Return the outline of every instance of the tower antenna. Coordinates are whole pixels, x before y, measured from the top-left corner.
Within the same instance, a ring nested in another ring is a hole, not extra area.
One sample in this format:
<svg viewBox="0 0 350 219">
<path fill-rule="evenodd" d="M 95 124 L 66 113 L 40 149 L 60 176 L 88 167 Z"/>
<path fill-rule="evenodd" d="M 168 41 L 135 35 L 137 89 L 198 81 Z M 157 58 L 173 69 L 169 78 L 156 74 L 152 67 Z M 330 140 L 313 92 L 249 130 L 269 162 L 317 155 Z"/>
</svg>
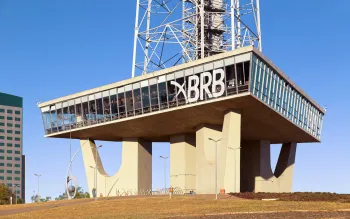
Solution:
<svg viewBox="0 0 350 219">
<path fill-rule="evenodd" d="M 250 45 L 262 50 L 260 19 L 260 0 L 137 0 L 136 11 L 134 41 L 132 71 L 132 77 L 171 67 L 180 64 L 189 62 Z"/>
</svg>

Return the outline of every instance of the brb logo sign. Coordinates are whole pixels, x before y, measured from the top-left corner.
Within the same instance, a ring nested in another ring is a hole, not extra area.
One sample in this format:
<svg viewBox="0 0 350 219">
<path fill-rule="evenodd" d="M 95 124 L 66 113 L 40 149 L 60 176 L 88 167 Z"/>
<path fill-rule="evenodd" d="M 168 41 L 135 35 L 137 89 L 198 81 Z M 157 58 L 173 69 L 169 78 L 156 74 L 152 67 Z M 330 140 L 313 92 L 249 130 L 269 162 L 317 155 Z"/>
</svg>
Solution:
<svg viewBox="0 0 350 219">
<path fill-rule="evenodd" d="M 186 85 L 186 81 L 181 85 L 175 81 L 170 81 L 171 84 L 177 87 L 178 91 L 175 97 L 178 97 L 180 93 L 185 97 L 186 103 L 190 103 L 198 101 L 198 99 L 203 100 L 206 94 L 210 98 L 214 98 L 222 96 L 225 90 L 224 75 L 225 73 L 223 69 L 215 69 L 212 74 L 209 72 L 205 72 L 199 75 L 195 75 L 189 76 L 188 80 Z M 187 85 L 187 92 L 186 94 L 185 87 Z M 211 92 L 209 87 L 211 86 Z"/>
</svg>

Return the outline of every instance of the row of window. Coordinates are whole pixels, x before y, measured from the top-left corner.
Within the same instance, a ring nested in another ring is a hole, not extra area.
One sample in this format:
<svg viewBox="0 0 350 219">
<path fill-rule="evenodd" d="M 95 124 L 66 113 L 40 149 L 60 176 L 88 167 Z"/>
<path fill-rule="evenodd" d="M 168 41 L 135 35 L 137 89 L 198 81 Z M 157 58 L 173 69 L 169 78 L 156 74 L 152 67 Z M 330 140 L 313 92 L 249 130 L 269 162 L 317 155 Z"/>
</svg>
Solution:
<svg viewBox="0 0 350 219">
<path fill-rule="evenodd" d="M 9 109 L 6 111 L 8 114 L 12 114 L 13 112 L 13 110 Z M 15 110 L 15 114 L 17 115 L 21 115 L 21 112 L 17 110 Z M 1 109 L 0 107 L 0 113 L 5 113 L 5 109 Z"/>
<path fill-rule="evenodd" d="M 20 181 L 20 177 L 16 177 L 8 176 L 7 175 L 6 180 L 13 180 L 14 179 L 16 181 Z M 5 180 L 5 177 L 4 176 L 0 176 L 0 180 Z M 11 185 L 11 186 L 8 187 L 12 187 L 12 186 L 12 184 L 8 184 Z"/>
<path fill-rule="evenodd" d="M 10 154 L 14 153 L 13 152 L 13 150 L 6 150 L 6 153 Z M 1 149 L 0 150 L 0 154 L 1 154 L 5 153 L 5 150 Z M 21 154 L 21 152 L 19 151 L 15 151 L 15 154 Z"/>
<path fill-rule="evenodd" d="M 208 89 L 211 94 L 205 92 L 197 102 L 206 100 L 212 98 L 214 93 L 222 93 L 222 96 L 227 96 L 239 93 L 248 92 L 250 65 L 250 53 L 198 66 L 177 72 L 173 72 L 168 74 L 124 86 L 101 92 L 55 104 L 42 108 L 42 113 L 44 124 L 46 134 L 87 126 L 118 119 L 152 112 L 189 104 L 186 100 L 186 94 L 188 98 L 195 94 L 188 91 L 190 86 L 195 86 L 196 82 L 189 80 L 189 77 L 194 75 L 198 76 L 205 72 L 209 72 L 208 77 L 202 77 L 204 84 L 209 84 Z M 214 77 L 219 80 L 219 76 L 213 73 L 213 69 L 220 69 L 224 70 L 223 79 L 224 87 L 219 86 L 213 87 L 211 83 Z M 182 89 L 174 85 L 175 81 Z"/>
<path fill-rule="evenodd" d="M 323 120 L 324 115 L 305 98 L 289 84 L 283 79 L 271 68 L 257 57 L 253 56 L 252 69 L 251 93 L 252 93 L 267 104 L 279 112 L 294 123 L 299 126 L 312 135 L 320 139 Z"/>
<path fill-rule="evenodd" d="M 6 133 L 9 134 L 13 134 L 13 130 L 7 130 Z M 20 135 L 21 133 L 21 131 L 15 131 L 14 134 L 16 134 Z M 5 130 L 4 129 L 0 129 L 0 133 L 5 133 Z"/>
<path fill-rule="evenodd" d="M 6 157 L 6 160 L 13 160 L 13 157 Z M 0 156 L 0 160 L 5 160 L 5 156 Z M 20 158 L 19 157 L 15 157 L 15 161 L 20 161 Z"/>
<path fill-rule="evenodd" d="M 12 125 L 12 123 L 7 123 L 7 125 L 6 123 L 7 127 L 13 127 L 13 123 Z M 14 127 L 19 128 L 21 127 L 20 124 L 15 124 L 15 126 Z M 5 126 L 5 124 L 4 122 L 0 122 L 0 126 Z"/>
<path fill-rule="evenodd" d="M 9 167 L 13 167 L 13 164 L 11 163 L 7 163 L 6 166 Z M 5 165 L 5 163 L 0 163 L 0 167 L 4 167 Z M 20 167 L 20 164 L 15 164 L 14 167 Z"/>
<path fill-rule="evenodd" d="M 13 144 L 11 143 L 7 143 L 6 146 L 10 147 L 13 147 Z M 0 147 L 2 147 L 6 145 L 4 144 L 6 143 L 0 142 Z M 21 147 L 20 144 L 15 144 L 16 149 L 17 148 L 20 148 Z"/>
<path fill-rule="evenodd" d="M 9 136 L 7 136 L 6 139 L 10 141 L 12 141 L 13 140 L 13 137 Z M 16 141 L 21 141 L 21 139 L 17 137 L 14 138 L 15 140 Z M 0 134 L 0 139 L 4 140 L 5 138 L 5 136 L 1 136 Z"/>
<path fill-rule="evenodd" d="M 8 120 L 13 120 L 14 119 L 16 121 L 21 121 L 21 118 L 16 117 L 14 118 L 10 116 L 4 117 L 6 116 L 1 116 L 0 114 L 0 120 L 5 120 L 5 118 Z"/>
<path fill-rule="evenodd" d="M 7 175 L 8 174 L 12 174 L 13 172 L 12 170 L 6 170 Z M 15 174 L 21 174 L 20 171 L 16 171 L 18 170 L 14 171 L 14 175 Z M 4 173 L 6 172 L 2 169 L 0 169 L 0 173 Z"/>
</svg>

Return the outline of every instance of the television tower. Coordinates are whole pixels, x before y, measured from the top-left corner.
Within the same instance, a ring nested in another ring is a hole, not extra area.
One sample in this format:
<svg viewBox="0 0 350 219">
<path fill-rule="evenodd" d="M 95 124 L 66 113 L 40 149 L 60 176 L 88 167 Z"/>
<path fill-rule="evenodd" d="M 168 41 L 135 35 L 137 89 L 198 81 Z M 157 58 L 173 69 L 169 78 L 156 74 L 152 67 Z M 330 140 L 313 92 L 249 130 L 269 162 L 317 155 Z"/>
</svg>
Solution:
<svg viewBox="0 0 350 219">
<path fill-rule="evenodd" d="M 132 77 L 171 67 L 180 64 L 189 62 L 206 57 L 243 47 L 249 45 L 253 45 L 262 52 L 260 20 L 260 9 L 259 0 L 137 0 L 135 25 L 133 57 L 132 72 Z"/>
</svg>

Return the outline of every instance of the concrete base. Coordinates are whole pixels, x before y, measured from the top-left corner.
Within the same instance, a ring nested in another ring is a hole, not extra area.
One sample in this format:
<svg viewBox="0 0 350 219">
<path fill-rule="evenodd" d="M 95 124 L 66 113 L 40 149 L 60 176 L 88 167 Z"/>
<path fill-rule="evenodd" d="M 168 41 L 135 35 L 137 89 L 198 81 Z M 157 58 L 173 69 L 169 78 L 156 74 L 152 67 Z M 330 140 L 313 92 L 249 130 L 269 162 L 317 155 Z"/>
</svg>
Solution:
<svg viewBox="0 0 350 219">
<path fill-rule="evenodd" d="M 170 141 L 170 186 L 174 188 L 180 188 L 184 193 L 188 193 L 191 191 L 196 191 L 196 140 L 194 135 L 184 135 L 171 136 Z"/>
<path fill-rule="evenodd" d="M 294 171 L 294 167 L 296 151 L 296 143 L 291 143 L 283 144 L 276 168 L 275 172 L 274 174 L 271 167 L 270 148 L 270 141 L 252 141 L 250 142 L 244 142 L 241 151 L 241 192 L 290 192 L 292 191 L 292 180 Z"/>
<path fill-rule="evenodd" d="M 196 188 L 197 194 L 213 194 L 217 193 L 224 188 L 226 193 L 231 192 L 240 192 L 240 158 L 241 128 L 241 113 L 237 110 L 229 110 L 224 117 L 223 126 L 218 126 L 202 125 L 197 127 L 196 138 L 196 169 L 197 173 Z M 218 164 L 217 183 L 216 181 L 216 162 L 215 151 L 216 143 L 213 140 L 217 141 L 217 145 L 218 149 L 217 153 L 218 159 Z M 217 185 L 218 191 L 215 191 L 216 183 L 219 185 Z M 209 141 L 209 138 L 214 139 Z"/>
<path fill-rule="evenodd" d="M 215 139 L 220 139 L 222 135 L 220 126 L 215 126 L 203 125 L 197 128 L 196 139 L 196 194 L 214 194 L 219 191 L 215 191 L 215 186 L 216 180 L 215 182 L 216 174 L 215 169 L 216 165 L 215 150 L 215 143 L 209 140 L 208 137 Z"/>
<path fill-rule="evenodd" d="M 81 145 L 89 192 L 92 198 L 92 192 L 93 188 L 97 188 L 97 196 L 116 196 L 118 192 L 125 195 L 128 192 L 132 191 L 133 193 L 152 189 L 152 147 L 151 143 L 143 141 L 139 139 L 124 139 L 122 145 L 122 163 L 118 172 L 112 176 L 107 175 L 104 169 L 98 152 L 96 154 L 96 146 L 93 140 L 80 140 Z M 95 169 L 91 167 L 97 167 L 97 174 L 95 179 Z"/>
</svg>

